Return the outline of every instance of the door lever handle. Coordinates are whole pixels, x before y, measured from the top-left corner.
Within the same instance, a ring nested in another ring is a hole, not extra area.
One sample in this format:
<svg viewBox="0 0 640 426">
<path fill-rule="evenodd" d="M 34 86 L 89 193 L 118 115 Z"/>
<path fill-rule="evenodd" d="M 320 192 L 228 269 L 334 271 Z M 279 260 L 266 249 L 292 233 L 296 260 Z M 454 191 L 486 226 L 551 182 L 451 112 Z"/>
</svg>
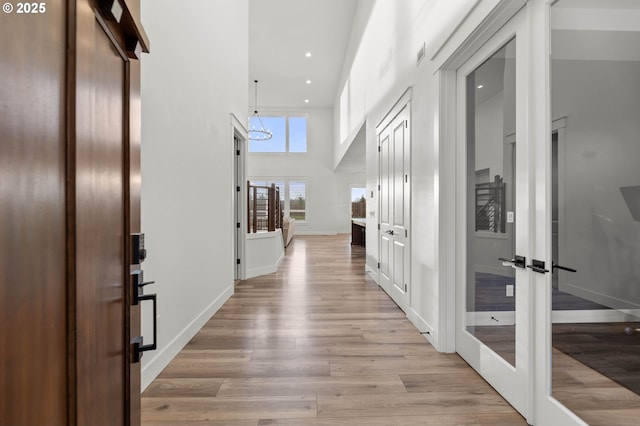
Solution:
<svg viewBox="0 0 640 426">
<path fill-rule="evenodd" d="M 552 269 L 556 269 L 554 268 L 560 269 L 574 273 L 578 271 L 577 270 L 572 268 L 567 267 L 553 263 L 552 264 Z"/>
<path fill-rule="evenodd" d="M 388 230 L 384 232 L 391 235 L 394 235 L 394 231 L 392 230 Z"/>
<path fill-rule="evenodd" d="M 501 262 L 509 263 L 513 266 L 521 268 L 525 268 L 526 261 L 526 257 L 517 255 L 515 255 L 513 259 L 509 259 L 502 257 L 498 257 L 498 260 L 503 261 Z"/>
<path fill-rule="evenodd" d="M 550 272 L 549 270 L 545 269 L 545 262 L 540 260 L 532 259 L 532 263 L 531 265 L 527 265 L 527 268 L 531 268 L 534 272 L 543 274 L 546 273 Z"/>
</svg>

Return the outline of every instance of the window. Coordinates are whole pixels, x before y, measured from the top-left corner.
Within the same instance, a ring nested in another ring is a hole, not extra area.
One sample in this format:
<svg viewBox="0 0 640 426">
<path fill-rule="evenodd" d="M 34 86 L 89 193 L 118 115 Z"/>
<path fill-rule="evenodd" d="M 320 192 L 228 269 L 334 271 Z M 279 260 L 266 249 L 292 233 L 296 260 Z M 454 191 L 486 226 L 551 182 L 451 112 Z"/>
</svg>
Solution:
<svg viewBox="0 0 640 426">
<path fill-rule="evenodd" d="M 306 142 L 307 136 L 307 128 L 306 117 L 289 117 L 289 152 L 306 152 L 307 150 Z"/>
<path fill-rule="evenodd" d="M 297 220 L 301 220 L 302 221 L 306 220 L 306 182 L 289 182 L 289 216 Z"/>
<path fill-rule="evenodd" d="M 269 130 L 274 134 L 272 138 L 266 141 L 261 141 L 249 140 L 249 152 L 254 153 L 282 153 L 286 152 L 299 153 L 307 153 L 307 118 L 303 116 L 290 116 L 261 117 L 262 125 L 255 116 L 250 118 L 249 123 L 249 129 L 260 129 L 264 124 L 264 128 Z"/>
<path fill-rule="evenodd" d="M 265 178 L 259 178 L 257 179 L 250 179 L 251 185 L 266 186 L 270 186 L 272 182 L 279 188 L 281 208 L 285 216 L 291 217 L 299 221 L 307 221 L 306 206 L 306 192 L 307 182 L 299 180 L 294 181 L 272 180 Z"/>
<path fill-rule="evenodd" d="M 351 187 L 351 218 L 366 218 L 366 188 L 358 187 Z"/>
<path fill-rule="evenodd" d="M 256 117 L 251 117 L 249 124 L 249 129 L 261 129 L 263 124 L 265 130 L 267 129 L 271 131 L 274 137 L 266 141 L 249 140 L 249 152 L 286 152 L 286 117 L 261 117 L 262 124 Z"/>
<path fill-rule="evenodd" d="M 285 181 L 261 180 L 255 180 L 251 179 L 250 181 L 252 185 L 259 186 L 270 186 L 273 182 L 278 189 L 279 193 L 280 201 L 280 206 L 282 211 L 285 212 Z"/>
</svg>

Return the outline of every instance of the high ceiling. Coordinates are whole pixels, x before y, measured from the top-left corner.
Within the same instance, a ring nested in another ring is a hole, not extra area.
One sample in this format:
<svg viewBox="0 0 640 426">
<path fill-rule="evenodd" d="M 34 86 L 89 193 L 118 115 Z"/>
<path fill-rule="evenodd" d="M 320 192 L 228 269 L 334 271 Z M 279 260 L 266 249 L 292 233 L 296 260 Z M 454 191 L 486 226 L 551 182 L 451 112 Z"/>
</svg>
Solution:
<svg viewBox="0 0 640 426">
<path fill-rule="evenodd" d="M 254 80 L 259 80 L 258 89 L 258 108 L 276 108 L 290 109 L 310 107 L 332 107 L 338 88 L 338 83 L 345 55 L 358 0 L 249 0 L 249 107 L 254 108 Z M 311 53 L 310 57 L 306 56 L 307 52 Z"/>
</svg>

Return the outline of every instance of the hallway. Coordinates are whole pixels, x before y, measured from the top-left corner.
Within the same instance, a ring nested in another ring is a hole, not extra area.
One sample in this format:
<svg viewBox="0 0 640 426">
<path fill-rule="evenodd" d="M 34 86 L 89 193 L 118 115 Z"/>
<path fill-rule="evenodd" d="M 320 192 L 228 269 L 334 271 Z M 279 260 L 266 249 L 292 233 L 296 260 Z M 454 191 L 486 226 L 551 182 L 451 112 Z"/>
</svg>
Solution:
<svg viewBox="0 0 640 426">
<path fill-rule="evenodd" d="M 142 396 L 142 425 L 220 425 L 243 426 L 274 425 L 523 425 L 527 422 L 457 355 L 438 353 L 419 333 L 387 295 L 364 272 L 365 249 L 358 246 L 350 247 L 348 235 L 332 236 L 296 236 L 287 250 L 285 259 L 277 273 L 240 282 L 233 297 L 227 302 L 146 390 Z"/>
</svg>

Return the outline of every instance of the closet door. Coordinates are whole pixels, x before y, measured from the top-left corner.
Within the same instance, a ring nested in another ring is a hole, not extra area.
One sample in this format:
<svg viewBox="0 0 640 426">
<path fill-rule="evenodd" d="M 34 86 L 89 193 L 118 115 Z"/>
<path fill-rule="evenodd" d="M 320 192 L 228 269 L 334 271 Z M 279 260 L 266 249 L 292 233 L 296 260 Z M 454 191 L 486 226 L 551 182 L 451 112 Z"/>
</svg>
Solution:
<svg viewBox="0 0 640 426">
<path fill-rule="evenodd" d="M 382 130 L 378 133 L 379 147 L 380 215 L 379 245 L 380 259 L 379 280 L 382 287 L 387 292 L 404 312 L 410 307 L 410 238 L 409 234 L 410 216 L 410 188 L 409 184 L 410 168 L 410 103 L 407 102 L 397 109 L 392 109 L 389 114 L 390 121 L 383 120 Z"/>
</svg>

